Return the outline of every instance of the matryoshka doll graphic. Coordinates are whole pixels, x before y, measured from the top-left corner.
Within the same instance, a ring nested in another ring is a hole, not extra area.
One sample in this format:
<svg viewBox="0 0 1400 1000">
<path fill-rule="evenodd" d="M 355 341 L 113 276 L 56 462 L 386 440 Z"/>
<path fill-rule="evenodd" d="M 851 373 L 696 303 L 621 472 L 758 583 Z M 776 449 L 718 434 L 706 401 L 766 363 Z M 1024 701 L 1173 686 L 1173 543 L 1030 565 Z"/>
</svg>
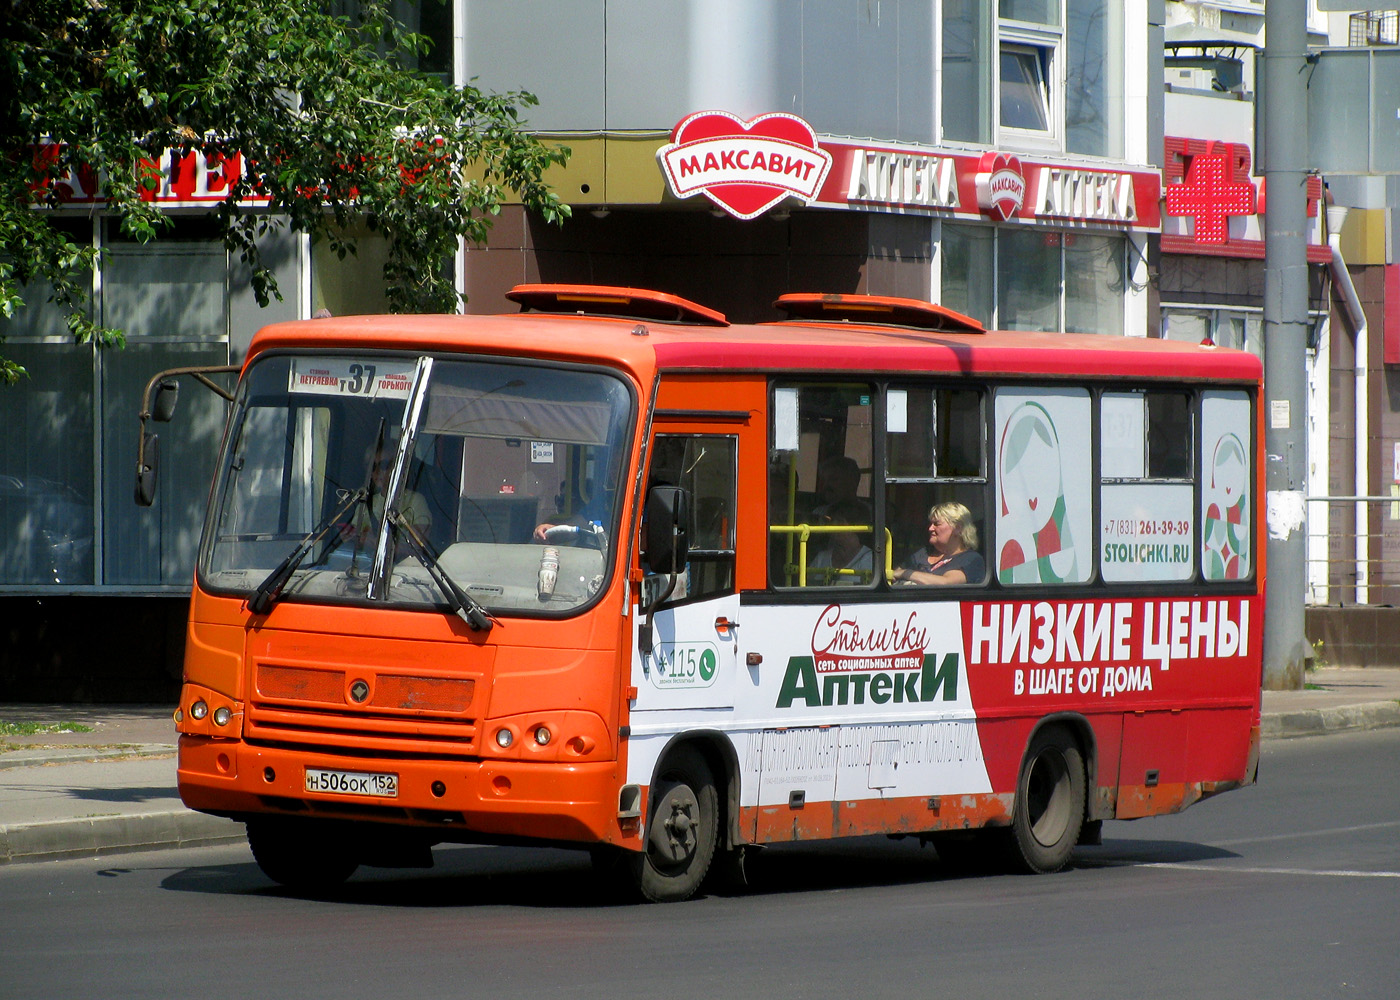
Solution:
<svg viewBox="0 0 1400 1000">
<path fill-rule="evenodd" d="M 1214 580 L 1239 579 L 1248 573 L 1248 537 L 1245 528 L 1248 523 L 1247 456 L 1241 439 L 1233 433 L 1227 433 L 1218 438 L 1213 452 L 1206 492 L 1203 544 L 1203 571 L 1205 578 Z"/>
<path fill-rule="evenodd" d="M 1000 452 L 1000 500 L 998 576 L 1002 584 L 1053 583 L 1076 579 L 1075 554 L 1070 534 L 1064 493 L 1061 449 L 1054 421 L 1042 404 L 1027 401 L 1020 404 L 1012 413 L 1003 430 Z"/>
</svg>

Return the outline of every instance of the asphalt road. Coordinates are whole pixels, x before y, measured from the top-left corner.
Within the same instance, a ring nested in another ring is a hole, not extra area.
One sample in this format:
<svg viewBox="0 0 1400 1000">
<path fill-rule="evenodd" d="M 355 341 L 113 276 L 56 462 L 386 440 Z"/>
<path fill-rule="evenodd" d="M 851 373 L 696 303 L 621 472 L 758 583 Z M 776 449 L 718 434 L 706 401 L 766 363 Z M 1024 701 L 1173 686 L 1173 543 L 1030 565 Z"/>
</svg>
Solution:
<svg viewBox="0 0 1400 1000">
<path fill-rule="evenodd" d="M 261 876 L 244 846 L 230 846 L 0 867 L 0 998 L 271 997 L 377 998 L 806 997 L 1289 998 L 1400 997 L 1400 729 L 1266 743 L 1260 785 L 1200 804 L 1181 816 L 1106 825 L 1104 847 L 1080 849 L 1072 869 L 1055 876 L 986 876 L 953 872 L 914 841 L 864 840 L 771 849 L 756 868 L 757 884 L 744 894 L 666 906 L 625 905 L 603 900 L 582 853 L 491 848 L 440 849 L 432 871 L 361 870 L 333 900 L 293 898 Z"/>
</svg>

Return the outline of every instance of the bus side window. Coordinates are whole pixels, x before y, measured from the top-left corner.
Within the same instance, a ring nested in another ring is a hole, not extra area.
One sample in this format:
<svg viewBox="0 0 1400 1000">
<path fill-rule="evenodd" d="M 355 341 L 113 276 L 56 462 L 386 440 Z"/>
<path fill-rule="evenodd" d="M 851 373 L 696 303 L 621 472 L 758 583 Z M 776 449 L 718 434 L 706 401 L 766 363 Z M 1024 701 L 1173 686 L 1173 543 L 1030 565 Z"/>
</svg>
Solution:
<svg viewBox="0 0 1400 1000">
<path fill-rule="evenodd" d="M 972 529 L 959 534 L 965 539 L 977 539 L 970 551 L 978 553 L 966 582 L 973 585 L 985 584 L 988 543 L 986 513 L 989 509 L 986 447 L 985 392 L 980 387 L 960 388 L 894 383 L 885 392 L 886 461 L 885 494 L 886 522 L 890 535 L 892 583 L 916 584 L 928 578 L 911 579 L 908 570 L 927 571 L 940 557 L 930 536 L 931 510 L 951 504 L 948 510 L 967 510 L 958 516 L 969 521 Z"/>
<path fill-rule="evenodd" d="M 1080 388 L 1019 386 L 997 389 L 994 406 L 996 491 L 995 530 L 987 561 L 1004 586 L 1087 582 L 1095 576 L 1096 562 L 1093 547 L 1091 461 L 1092 432 L 1091 403 L 1088 391 Z"/>
<path fill-rule="evenodd" d="M 730 435 L 681 435 L 657 434 L 653 447 L 648 486 L 667 485 L 682 487 L 690 493 L 689 558 L 683 580 L 679 581 L 667 603 L 733 593 L 737 497 L 737 437 Z M 648 574 L 644 581 L 644 590 L 649 593 L 663 578 Z"/>
<path fill-rule="evenodd" d="M 871 567 L 882 564 L 884 544 L 872 501 L 874 386 L 867 383 L 800 383 L 774 386 L 775 413 L 768 487 L 769 579 L 772 587 L 869 586 L 876 575 Z M 795 412 L 782 413 L 780 401 L 796 399 Z M 835 543 L 839 551 L 833 553 L 833 538 L 844 536 Z"/>
<path fill-rule="evenodd" d="M 1102 576 L 1106 582 L 1136 584 L 1148 581 L 1190 580 L 1197 572 L 1192 540 L 1196 531 L 1195 515 L 1193 398 L 1185 391 L 1130 389 L 1103 392 L 1100 398 L 1100 492 Z"/>
</svg>

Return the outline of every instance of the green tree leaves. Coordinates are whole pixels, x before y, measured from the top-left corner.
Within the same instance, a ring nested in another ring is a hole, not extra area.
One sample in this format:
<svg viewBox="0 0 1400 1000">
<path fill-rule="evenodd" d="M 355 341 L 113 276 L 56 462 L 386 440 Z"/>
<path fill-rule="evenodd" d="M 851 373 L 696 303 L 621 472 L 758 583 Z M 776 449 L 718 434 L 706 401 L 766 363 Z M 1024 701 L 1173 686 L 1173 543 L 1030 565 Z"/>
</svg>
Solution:
<svg viewBox="0 0 1400 1000">
<path fill-rule="evenodd" d="M 258 235 L 282 226 L 328 241 L 335 252 L 354 252 L 343 233 L 359 222 L 386 238 L 389 251 L 384 273 L 391 310 L 405 312 L 455 311 L 459 302 L 448 264 L 461 238 L 480 243 L 504 200 L 516 200 L 553 222 L 570 213 L 541 180 L 545 170 L 568 156 L 522 131 L 521 113 L 536 102 L 526 93 L 489 94 L 470 86 L 457 89 L 410 69 L 429 43 L 393 19 L 391 0 L 329 4 L 315 0 L 8 0 L 0 10 L 0 140 L 0 316 L 13 316 L 41 288 L 71 312 L 74 338 L 119 344 L 123 335 L 87 321 L 82 308 L 95 253 L 49 223 L 69 195 L 61 181 L 72 176 L 99 189 L 107 211 L 119 217 L 123 234 L 143 242 L 158 239 L 169 221 L 153 196 L 163 181 L 157 162 L 166 150 L 197 151 L 210 161 L 240 155 L 244 170 L 213 209 L 226 245 L 250 267 L 260 303 L 281 295 L 259 255 Z M 20 377 L 18 367 L 0 358 L 0 383 Z"/>
</svg>

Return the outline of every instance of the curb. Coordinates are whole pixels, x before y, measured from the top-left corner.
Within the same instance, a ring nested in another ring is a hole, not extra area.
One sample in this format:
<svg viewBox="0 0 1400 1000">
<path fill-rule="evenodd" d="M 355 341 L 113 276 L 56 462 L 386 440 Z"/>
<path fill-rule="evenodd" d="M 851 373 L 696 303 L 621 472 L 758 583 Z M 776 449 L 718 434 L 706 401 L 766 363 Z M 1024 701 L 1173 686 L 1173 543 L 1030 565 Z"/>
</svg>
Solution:
<svg viewBox="0 0 1400 1000">
<path fill-rule="evenodd" d="M 1324 735 L 1347 731 L 1360 731 L 1400 725 L 1400 701 L 1385 701 L 1307 710 L 1265 714 L 1261 720 L 1261 737 L 1268 739 Z"/>
<path fill-rule="evenodd" d="M 173 757 L 178 751 L 174 744 L 123 744 L 103 748 L 89 747 L 38 747 L 31 750 L 6 750 L 0 747 L 0 770 L 11 768 L 38 766 L 48 764 L 139 758 Z"/>
<path fill-rule="evenodd" d="M 91 817 L 26 824 L 0 825 L 0 864 L 29 862 L 168 848 L 187 847 L 242 840 L 245 834 L 243 825 L 229 819 L 184 810 L 151 813 Z"/>
</svg>

